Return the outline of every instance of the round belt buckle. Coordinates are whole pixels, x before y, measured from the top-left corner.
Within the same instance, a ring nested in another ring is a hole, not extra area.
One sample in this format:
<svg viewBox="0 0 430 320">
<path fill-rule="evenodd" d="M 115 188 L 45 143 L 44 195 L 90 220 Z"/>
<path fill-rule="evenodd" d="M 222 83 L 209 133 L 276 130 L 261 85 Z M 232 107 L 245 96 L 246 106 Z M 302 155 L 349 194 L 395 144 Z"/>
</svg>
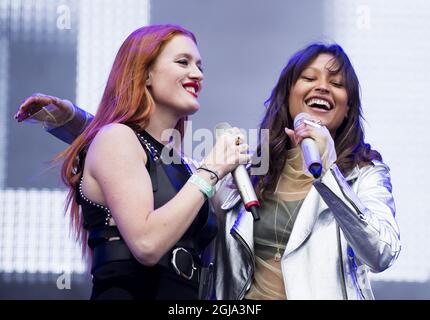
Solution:
<svg viewBox="0 0 430 320">
<path fill-rule="evenodd" d="M 181 247 L 177 247 L 179 248 L 175 248 L 172 252 L 172 255 L 171 262 L 174 269 L 177 274 L 182 277 L 188 280 L 191 280 L 193 276 L 195 270 L 197 270 L 197 268 L 195 267 L 193 258 L 191 253 L 185 249 Z M 178 251 L 183 251 L 188 254 L 190 255 L 192 263 L 191 267 L 191 274 L 189 275 L 187 275 L 180 270 L 176 264 L 176 255 Z"/>
</svg>

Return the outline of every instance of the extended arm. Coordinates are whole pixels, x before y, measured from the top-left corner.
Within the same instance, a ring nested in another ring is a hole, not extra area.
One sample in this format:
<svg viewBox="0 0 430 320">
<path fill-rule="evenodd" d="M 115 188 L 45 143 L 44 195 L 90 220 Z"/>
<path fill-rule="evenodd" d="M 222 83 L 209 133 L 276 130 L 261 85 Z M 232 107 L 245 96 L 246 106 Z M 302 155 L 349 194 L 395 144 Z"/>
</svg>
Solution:
<svg viewBox="0 0 430 320">
<path fill-rule="evenodd" d="M 22 103 L 15 116 L 18 122 L 27 121 L 42 123 L 45 129 L 50 133 L 66 143 L 71 144 L 82 132 L 91 121 L 93 116 L 76 106 L 68 100 L 62 99 L 52 96 L 41 94 L 34 94 L 30 96 Z"/>
</svg>

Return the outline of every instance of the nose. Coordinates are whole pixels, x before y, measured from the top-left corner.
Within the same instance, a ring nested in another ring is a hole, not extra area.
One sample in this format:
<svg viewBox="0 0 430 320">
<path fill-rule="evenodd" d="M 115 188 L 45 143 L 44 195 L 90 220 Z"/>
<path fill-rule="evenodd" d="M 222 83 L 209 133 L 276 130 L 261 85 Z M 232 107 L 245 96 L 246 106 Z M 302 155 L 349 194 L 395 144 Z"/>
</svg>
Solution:
<svg viewBox="0 0 430 320">
<path fill-rule="evenodd" d="M 322 79 L 318 81 L 317 86 L 315 90 L 318 92 L 327 94 L 328 92 L 329 94 L 329 88 L 330 88 L 327 80 L 326 79 Z"/>
<path fill-rule="evenodd" d="M 203 81 L 204 77 L 203 73 L 196 64 L 191 69 L 189 75 L 189 77 L 195 81 Z"/>
</svg>

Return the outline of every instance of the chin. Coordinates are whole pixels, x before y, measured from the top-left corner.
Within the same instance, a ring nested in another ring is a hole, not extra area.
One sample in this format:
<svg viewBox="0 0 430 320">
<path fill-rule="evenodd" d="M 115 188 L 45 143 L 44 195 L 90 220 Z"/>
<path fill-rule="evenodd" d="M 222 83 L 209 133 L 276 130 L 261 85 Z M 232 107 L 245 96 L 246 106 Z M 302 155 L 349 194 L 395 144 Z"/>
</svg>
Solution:
<svg viewBox="0 0 430 320">
<path fill-rule="evenodd" d="M 183 109 L 182 110 L 183 116 L 186 116 L 191 115 L 195 113 L 200 109 L 200 105 L 198 104 L 193 104 L 188 106 Z"/>
</svg>

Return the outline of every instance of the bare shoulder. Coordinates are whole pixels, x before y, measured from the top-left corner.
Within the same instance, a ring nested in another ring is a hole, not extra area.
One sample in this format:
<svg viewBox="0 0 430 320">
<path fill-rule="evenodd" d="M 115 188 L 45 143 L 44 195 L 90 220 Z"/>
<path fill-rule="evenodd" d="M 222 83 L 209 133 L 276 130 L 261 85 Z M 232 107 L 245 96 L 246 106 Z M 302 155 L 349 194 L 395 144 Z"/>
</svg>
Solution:
<svg viewBox="0 0 430 320">
<path fill-rule="evenodd" d="M 131 128 L 123 124 L 117 123 L 112 123 L 102 127 L 98 132 L 94 138 L 93 143 L 103 145 L 112 146 L 120 148 L 129 148 L 139 146 L 139 142 L 135 133 Z"/>
<path fill-rule="evenodd" d="M 105 139 L 113 140 L 113 141 L 125 139 L 132 140 L 136 140 L 136 135 L 132 129 L 126 125 L 119 123 L 112 123 L 102 127 L 99 131 L 96 136 L 96 138 L 100 138 L 101 137 Z"/>
<path fill-rule="evenodd" d="M 142 158 L 146 164 L 146 155 L 134 131 L 129 127 L 123 124 L 117 123 L 112 123 L 102 127 L 96 135 L 90 146 L 89 154 L 93 152 L 101 156 L 102 157 L 115 158 L 116 156 L 121 157 L 128 154 L 131 158 L 137 157 Z"/>
</svg>

